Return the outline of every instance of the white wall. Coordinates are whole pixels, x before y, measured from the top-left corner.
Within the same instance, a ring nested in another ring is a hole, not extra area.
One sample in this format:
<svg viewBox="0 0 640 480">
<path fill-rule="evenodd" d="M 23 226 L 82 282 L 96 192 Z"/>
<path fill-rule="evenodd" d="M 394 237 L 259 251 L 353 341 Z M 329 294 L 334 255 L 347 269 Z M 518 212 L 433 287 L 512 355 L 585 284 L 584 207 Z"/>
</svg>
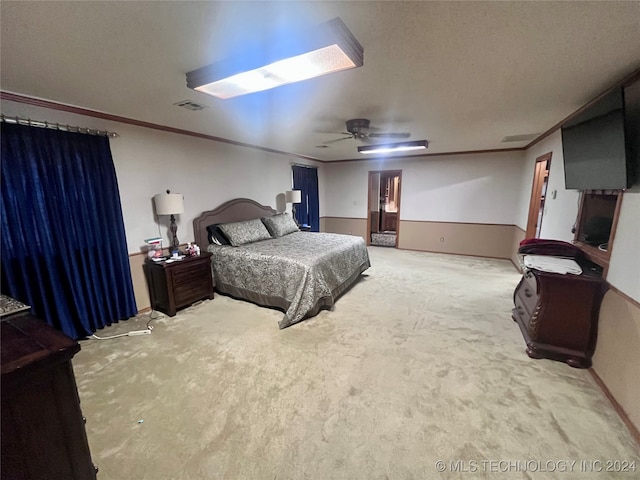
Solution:
<svg viewBox="0 0 640 480">
<path fill-rule="evenodd" d="M 406 220 L 478 223 L 514 224 L 517 217 L 522 180 L 524 176 L 525 158 L 521 152 L 425 157 L 401 160 L 349 162 L 334 165 L 329 163 L 324 165 L 326 194 L 323 204 L 323 216 L 336 217 L 367 218 L 368 171 L 402 169 L 401 202 L 401 219 Z"/>
<path fill-rule="evenodd" d="M 188 136 L 164 132 L 151 129 L 7 101 L 1 103 L 3 113 L 8 116 L 16 116 L 117 132 L 120 136 L 110 140 L 111 148 L 119 186 L 129 254 L 139 252 L 146 238 L 161 235 L 169 243 L 168 218 L 162 217 L 158 220 L 154 214 L 152 196 L 169 189 L 174 193 L 183 193 L 185 198 L 185 213 L 177 216 L 178 236 L 181 243 L 194 240 L 192 220 L 202 212 L 214 208 L 225 201 L 238 197 L 247 197 L 275 208 L 277 195 L 291 188 L 291 162 L 306 163 L 300 159 Z M 319 185 L 322 189 L 323 176 L 319 168 Z"/>
</svg>

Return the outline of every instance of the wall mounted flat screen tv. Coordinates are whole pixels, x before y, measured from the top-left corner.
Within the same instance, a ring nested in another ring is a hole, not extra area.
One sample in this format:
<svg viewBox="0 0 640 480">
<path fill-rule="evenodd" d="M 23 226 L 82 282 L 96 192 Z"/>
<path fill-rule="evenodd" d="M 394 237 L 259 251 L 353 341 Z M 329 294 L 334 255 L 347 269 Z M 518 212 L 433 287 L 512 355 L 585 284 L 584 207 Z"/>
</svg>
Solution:
<svg viewBox="0 0 640 480">
<path fill-rule="evenodd" d="M 625 139 L 624 89 L 620 88 L 604 97 L 561 127 L 566 189 L 591 190 L 614 190 L 628 188 L 633 181 L 633 170 L 627 145 Z"/>
</svg>

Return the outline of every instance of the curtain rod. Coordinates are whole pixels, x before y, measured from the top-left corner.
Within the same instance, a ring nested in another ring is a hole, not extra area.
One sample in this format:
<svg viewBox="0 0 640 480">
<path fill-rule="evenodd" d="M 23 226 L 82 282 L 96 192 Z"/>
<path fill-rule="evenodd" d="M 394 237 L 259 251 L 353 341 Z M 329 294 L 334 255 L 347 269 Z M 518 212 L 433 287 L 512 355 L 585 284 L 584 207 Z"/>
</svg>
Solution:
<svg viewBox="0 0 640 480">
<path fill-rule="evenodd" d="M 118 133 L 109 131 L 86 128 L 77 126 L 71 126 L 67 124 L 60 124 L 55 122 L 51 122 L 35 120 L 14 116 L 7 116 L 3 114 L 0 114 L 0 121 L 5 123 L 53 129 L 62 131 L 85 134 L 111 137 L 109 138 L 119 137 Z"/>
<path fill-rule="evenodd" d="M 313 168 L 317 169 L 317 166 L 309 165 L 305 164 L 301 164 L 292 162 L 290 164 L 291 166 L 295 166 L 307 168 Z"/>
</svg>

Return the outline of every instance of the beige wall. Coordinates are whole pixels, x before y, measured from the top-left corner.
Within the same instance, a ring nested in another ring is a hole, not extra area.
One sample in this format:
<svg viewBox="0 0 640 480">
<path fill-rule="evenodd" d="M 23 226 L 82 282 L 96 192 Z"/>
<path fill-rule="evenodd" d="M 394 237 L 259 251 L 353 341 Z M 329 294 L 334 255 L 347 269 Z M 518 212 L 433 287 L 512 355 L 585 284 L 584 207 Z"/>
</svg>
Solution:
<svg viewBox="0 0 640 480">
<path fill-rule="evenodd" d="M 398 236 L 398 247 L 404 249 L 478 256 L 510 259 L 512 255 L 512 249 L 515 227 L 511 225 L 502 225 L 467 223 L 401 221 Z"/>
<path fill-rule="evenodd" d="M 611 289 L 605 296 L 601 308 L 597 344 L 595 354 L 593 358 L 593 368 L 613 396 L 623 409 L 632 423 L 640 431 L 640 307 L 625 296 Z"/>
<path fill-rule="evenodd" d="M 134 294 L 138 311 L 141 311 L 150 308 L 150 300 L 147 286 L 143 270 L 143 266 L 146 255 L 144 254 L 130 254 L 129 257 Z"/>
<path fill-rule="evenodd" d="M 354 218 L 332 217 L 321 217 L 320 222 L 320 230 L 324 232 L 344 234 L 361 236 L 361 237 L 366 239 L 367 235 L 367 218 Z"/>
<path fill-rule="evenodd" d="M 398 248 L 412 250 L 455 254 L 510 259 L 517 265 L 518 261 L 515 254 L 518 244 L 524 237 L 524 231 L 512 225 L 502 225 L 444 222 L 401 221 L 398 230 Z M 321 231 L 335 233 L 357 235 L 367 239 L 367 220 L 362 218 L 323 217 L 320 220 Z"/>
<path fill-rule="evenodd" d="M 520 242 L 525 239 L 526 231 L 516 225 L 514 228 L 513 243 L 511 249 L 511 260 L 519 271 L 523 271 L 520 267 L 520 260 L 517 251 L 518 251 Z"/>
</svg>

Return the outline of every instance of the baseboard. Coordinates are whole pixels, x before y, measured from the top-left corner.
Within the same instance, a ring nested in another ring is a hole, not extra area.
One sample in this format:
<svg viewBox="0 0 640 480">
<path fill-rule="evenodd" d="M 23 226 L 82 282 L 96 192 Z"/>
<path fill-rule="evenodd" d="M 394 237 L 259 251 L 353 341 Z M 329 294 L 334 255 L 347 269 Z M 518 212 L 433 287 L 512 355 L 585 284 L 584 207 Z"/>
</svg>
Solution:
<svg viewBox="0 0 640 480">
<path fill-rule="evenodd" d="M 605 384 L 592 367 L 588 369 L 595 381 L 609 400 L 618 414 L 629 430 L 636 443 L 640 448 L 640 431 L 630 419 L 622 407 L 611 393 Z"/>
<path fill-rule="evenodd" d="M 418 252 L 433 253 L 447 255 L 453 255 L 469 257 L 482 258 L 500 260 L 505 260 L 513 262 L 510 258 L 506 257 L 485 255 L 466 253 L 447 252 L 443 251 L 411 248 L 401 247 L 395 247 L 399 250 L 411 251 Z"/>
</svg>

